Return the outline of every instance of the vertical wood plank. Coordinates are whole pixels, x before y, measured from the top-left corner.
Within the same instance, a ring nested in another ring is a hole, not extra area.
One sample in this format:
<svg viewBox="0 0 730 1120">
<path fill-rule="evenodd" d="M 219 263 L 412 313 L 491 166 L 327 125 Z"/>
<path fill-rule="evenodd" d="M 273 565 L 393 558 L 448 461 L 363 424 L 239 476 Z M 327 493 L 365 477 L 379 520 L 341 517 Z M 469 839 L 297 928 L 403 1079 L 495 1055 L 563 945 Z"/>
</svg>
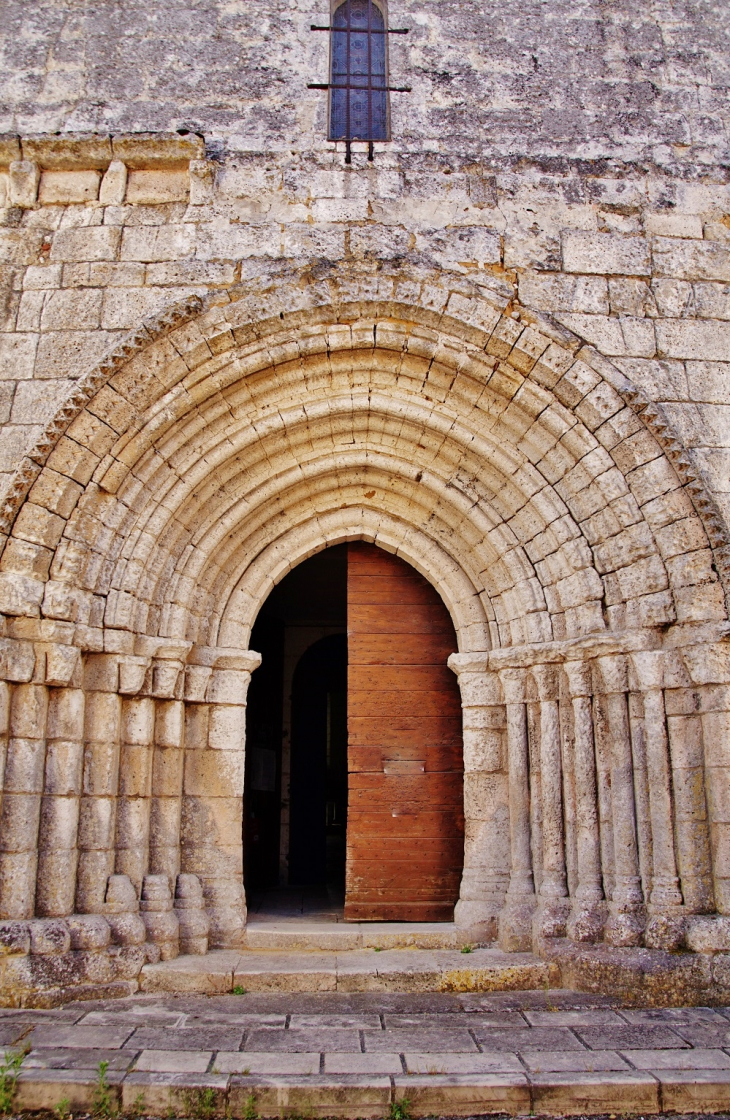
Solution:
<svg viewBox="0 0 730 1120">
<path fill-rule="evenodd" d="M 357 542 L 348 546 L 348 784 L 347 869 L 345 919 L 351 920 L 451 921 L 458 894 L 463 862 L 463 757 L 461 703 L 457 680 L 446 665 L 449 654 L 456 651 L 456 637 L 449 614 L 434 588 L 404 561 L 372 545 Z"/>
</svg>

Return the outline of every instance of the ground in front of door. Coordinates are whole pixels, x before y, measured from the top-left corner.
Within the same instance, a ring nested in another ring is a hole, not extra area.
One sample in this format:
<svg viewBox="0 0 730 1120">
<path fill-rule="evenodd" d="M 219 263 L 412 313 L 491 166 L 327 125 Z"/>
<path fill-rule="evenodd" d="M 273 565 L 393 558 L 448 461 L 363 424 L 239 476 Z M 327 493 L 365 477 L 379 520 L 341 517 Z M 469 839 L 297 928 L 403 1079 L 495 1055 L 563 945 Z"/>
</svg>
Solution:
<svg viewBox="0 0 730 1120">
<path fill-rule="evenodd" d="M 310 993 L 255 993 L 219 996 L 141 995 L 122 1000 L 73 1003 L 54 1010 L 0 1010 L 0 1040 L 7 1053 L 25 1050 L 12 1104 L 13 1111 L 54 1110 L 58 1117 L 81 1112 L 109 1118 L 118 1111 L 137 1116 L 242 1117 L 376 1117 L 467 1116 L 487 1113 L 569 1115 L 690 1113 L 730 1111 L 730 1008 L 625 1009 L 607 997 L 550 990 L 494 994 Z M 0 1073 L 0 1092 L 9 1092 L 12 1073 Z"/>
</svg>

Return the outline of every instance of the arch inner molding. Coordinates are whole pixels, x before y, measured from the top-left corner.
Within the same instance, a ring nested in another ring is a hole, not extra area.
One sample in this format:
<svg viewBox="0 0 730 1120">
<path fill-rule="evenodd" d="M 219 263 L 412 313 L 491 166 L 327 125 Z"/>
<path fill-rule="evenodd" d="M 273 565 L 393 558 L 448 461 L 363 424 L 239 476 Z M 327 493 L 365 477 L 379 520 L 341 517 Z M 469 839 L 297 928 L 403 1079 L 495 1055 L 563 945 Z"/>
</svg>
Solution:
<svg viewBox="0 0 730 1120">
<path fill-rule="evenodd" d="M 706 804 L 680 806 L 666 690 L 708 690 L 727 679 L 726 541 L 720 516 L 662 415 L 604 357 L 544 319 L 456 276 L 341 273 L 280 273 L 262 291 L 232 290 L 203 303 L 196 297 L 142 329 L 82 382 L 21 468 L 3 509 L 0 604 L 5 626 L 0 664 L 9 706 L 10 743 L 56 736 L 58 693 L 77 695 L 76 738 L 87 769 L 116 767 L 110 786 L 67 792 L 77 808 L 60 848 L 52 789 L 15 789 L 7 780 L 1 808 L 11 825 L 18 795 L 36 798 L 37 825 L 0 851 L 0 915 L 23 918 L 104 912 L 111 876 L 126 875 L 138 898 L 147 875 L 197 875 L 203 885 L 213 945 L 239 944 L 245 924 L 240 837 L 246 686 L 258 659 L 248 648 L 252 623 L 271 588 L 309 554 L 344 540 L 365 539 L 402 556 L 436 586 L 454 620 L 459 649 L 453 661 L 463 695 L 467 826 L 464 879 L 456 919 L 511 948 L 525 948 L 534 934 L 650 944 L 653 914 L 725 910 L 727 888 L 717 859 L 725 826 Z M 596 850 L 593 871 L 580 864 L 579 830 L 610 816 L 615 846 Z M 614 783 L 639 790 L 635 807 L 600 802 L 602 748 Z M 167 786 L 154 767 L 165 751 L 178 752 L 179 780 Z M 139 788 L 123 768 L 133 745 L 148 751 Z M 684 812 L 705 814 L 700 831 L 684 837 Z M 574 775 L 588 765 L 589 811 Z M 526 781 L 526 768 L 537 766 L 542 782 Z M 712 781 L 725 782 L 723 766 L 713 764 Z M 690 855 L 673 854 L 685 839 Z M 689 769 L 709 766 L 704 754 Z"/>
</svg>

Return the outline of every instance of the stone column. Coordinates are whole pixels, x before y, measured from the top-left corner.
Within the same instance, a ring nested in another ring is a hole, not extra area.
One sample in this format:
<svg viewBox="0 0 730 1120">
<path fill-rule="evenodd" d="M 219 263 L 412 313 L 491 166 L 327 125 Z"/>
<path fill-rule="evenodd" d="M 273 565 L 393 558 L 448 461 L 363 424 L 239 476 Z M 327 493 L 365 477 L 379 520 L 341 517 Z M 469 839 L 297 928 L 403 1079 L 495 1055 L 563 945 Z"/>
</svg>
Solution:
<svg viewBox="0 0 730 1120">
<path fill-rule="evenodd" d="M 185 716 L 183 699 L 185 682 L 185 662 L 191 648 L 191 643 L 168 641 L 159 644 L 155 652 L 152 683 L 152 690 L 155 700 L 154 757 L 153 761 L 150 836 L 150 872 L 154 875 L 166 875 L 173 895 L 177 878 L 181 869 L 181 820 L 184 758 L 183 751 Z"/>
<path fill-rule="evenodd" d="M 39 843 L 39 859 L 36 904 L 37 914 L 42 917 L 64 917 L 74 912 L 78 855 L 78 828 L 83 769 L 85 694 L 82 688 L 56 688 L 51 690 L 49 703 L 44 797 L 42 803 Z"/>
<path fill-rule="evenodd" d="M 242 843 L 246 700 L 251 673 L 260 663 L 260 655 L 249 651 L 197 648 L 191 657 L 193 664 L 202 660 L 213 670 L 205 694 L 207 709 L 207 741 L 203 749 L 194 746 L 186 751 L 182 823 L 182 870 L 197 875 L 201 881 L 211 922 L 210 943 L 212 948 L 234 948 L 240 946 L 246 921 L 246 909 L 243 882 L 243 850 Z"/>
<path fill-rule="evenodd" d="M 652 854 L 652 837 L 646 740 L 643 699 L 640 692 L 631 681 L 632 687 L 627 695 L 627 699 L 633 763 L 636 830 L 642 891 L 644 898 L 648 900 L 651 890 L 653 869 Z"/>
<path fill-rule="evenodd" d="M 645 740 L 652 841 L 653 867 L 651 891 L 648 902 L 651 918 L 647 932 L 650 937 L 657 915 L 671 913 L 682 905 L 675 855 L 674 830 L 674 811 L 672 795 L 665 710 L 663 692 L 663 664 L 664 654 L 660 651 L 646 651 L 631 654 L 632 666 L 643 697 Z"/>
<path fill-rule="evenodd" d="M 139 897 L 143 879 L 148 869 L 153 742 L 155 718 L 155 702 L 151 697 L 123 697 L 121 712 L 121 732 L 119 774 L 115 844 L 116 848 L 115 873 L 128 876 Z"/>
<path fill-rule="evenodd" d="M 155 744 L 152 777 L 152 797 L 150 831 L 150 874 L 166 874 L 171 882 L 175 883 L 180 871 L 181 863 L 180 837 L 183 781 L 185 703 L 181 700 L 158 700 L 156 702 L 154 738 Z"/>
<path fill-rule="evenodd" d="M 504 669 L 499 672 L 506 704 L 509 799 L 510 877 L 505 905 L 499 917 L 499 942 L 504 951 L 529 951 L 532 946 L 532 920 L 536 905 L 532 865 L 530 819 L 529 762 L 525 694 L 525 671 L 521 669 Z"/>
<path fill-rule="evenodd" d="M 621 946 L 639 945 L 643 933 L 644 923 L 643 895 L 641 888 L 636 830 L 632 755 L 626 696 L 628 686 L 626 657 L 622 655 L 609 655 L 597 659 L 606 705 L 610 746 L 611 791 L 613 820 L 615 882 L 609 909 L 609 917 L 605 931 L 605 939 L 611 944 Z"/>
<path fill-rule="evenodd" d="M 508 782 L 505 767 L 505 707 L 498 675 L 487 668 L 487 654 L 457 655 L 449 657 L 448 665 L 458 676 L 462 699 L 463 719 L 465 837 L 464 848 L 464 866 L 459 900 L 456 905 L 454 919 L 457 926 L 472 929 L 482 937 L 491 940 L 496 936 L 498 916 L 503 906 L 508 882 L 510 857 L 508 838 L 509 804 Z"/>
<path fill-rule="evenodd" d="M 592 699 L 592 676 L 590 664 L 572 660 L 564 665 L 573 712 L 574 762 L 575 779 L 578 880 L 567 930 L 569 938 L 579 942 L 591 942 L 600 939 L 606 917 L 606 908 L 602 883 L 600 847 L 598 802 L 594 745 Z"/>
<path fill-rule="evenodd" d="M 7 753 L 9 726 L 10 700 L 10 687 L 5 679 L 0 681 L 0 813 L 1 807 L 2 792 L 4 788 L 4 782 Z"/>
<path fill-rule="evenodd" d="M 730 736 L 730 642 L 721 641 L 682 648 L 679 662 L 680 674 L 673 689 L 665 687 L 664 701 L 667 714 L 675 800 L 680 875 L 685 908 L 691 913 L 707 913 L 715 910 L 724 915 L 730 915 L 730 858 L 724 854 L 730 850 L 730 760 L 727 753 Z"/>
<path fill-rule="evenodd" d="M 87 659 L 84 676 L 86 692 L 84 766 L 79 826 L 79 859 L 77 879 L 76 908 L 79 913 L 102 913 L 108 878 L 114 873 L 115 853 L 116 801 L 118 789 L 121 710 L 121 698 L 119 694 L 119 658 L 113 654 L 92 654 Z"/>
<path fill-rule="evenodd" d="M 41 799 L 44 781 L 48 692 L 45 684 L 27 683 L 14 686 L 10 700 L 9 731 L 2 809 L 0 817 L 0 919 L 28 919 L 34 917 Z"/>
<path fill-rule="evenodd" d="M 665 691 L 664 698 L 671 758 L 679 871 L 685 910 L 690 913 L 709 913 L 715 909 L 715 903 L 708 817 L 707 792 L 729 805 L 730 784 L 726 767 L 720 773 L 720 781 L 716 781 L 716 768 L 710 766 L 705 771 L 702 723 L 703 717 L 696 710 L 697 693 L 690 688 Z M 726 738 L 715 730 L 711 735 L 714 756 L 723 761 Z"/>
<path fill-rule="evenodd" d="M 562 796 L 561 739 L 558 694 L 557 670 L 551 665 L 539 665 L 532 668 L 532 675 L 537 687 L 540 706 L 540 763 L 542 810 L 542 873 L 539 896 L 539 905 L 534 924 L 535 934 L 544 937 L 564 937 L 569 910 L 566 883 Z"/>
</svg>

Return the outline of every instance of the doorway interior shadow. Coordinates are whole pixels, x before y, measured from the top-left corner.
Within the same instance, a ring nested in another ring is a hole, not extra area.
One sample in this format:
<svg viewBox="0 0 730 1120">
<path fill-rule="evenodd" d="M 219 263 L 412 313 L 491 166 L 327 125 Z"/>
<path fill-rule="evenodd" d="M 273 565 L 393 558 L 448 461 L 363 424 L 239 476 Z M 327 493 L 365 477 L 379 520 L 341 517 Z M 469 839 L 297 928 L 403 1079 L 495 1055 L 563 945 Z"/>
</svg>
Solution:
<svg viewBox="0 0 730 1120">
<path fill-rule="evenodd" d="M 251 647 L 262 653 L 262 665 L 252 676 L 248 699 L 244 824 L 245 879 L 250 916 L 341 921 L 344 903 L 347 806 L 347 545 L 326 549 L 298 566 L 274 589 L 261 610 L 252 632 Z"/>
</svg>

